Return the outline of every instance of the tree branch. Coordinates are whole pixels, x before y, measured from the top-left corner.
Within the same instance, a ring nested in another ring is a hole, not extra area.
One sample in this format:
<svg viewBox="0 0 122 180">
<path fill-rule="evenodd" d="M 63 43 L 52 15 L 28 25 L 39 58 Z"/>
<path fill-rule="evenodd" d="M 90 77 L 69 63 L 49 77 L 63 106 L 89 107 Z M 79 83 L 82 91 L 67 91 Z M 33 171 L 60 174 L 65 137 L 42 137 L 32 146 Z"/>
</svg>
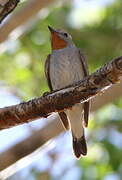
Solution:
<svg viewBox="0 0 122 180">
<path fill-rule="evenodd" d="M 44 127 L 34 132 L 35 133 L 31 135 L 22 141 L 14 145 L 5 151 L 0 153 L 0 162 L 2 162 L 0 166 L 0 171 L 15 163 L 15 162 L 28 155 L 34 151 L 38 148 L 42 146 L 51 139 L 57 136 L 64 131 L 64 128 L 63 128 L 58 115 L 54 115 L 56 116 L 53 116 L 53 122 L 52 120 L 47 123 Z M 105 93 L 100 96 L 98 96 L 93 99 L 92 100 L 92 106 L 91 111 L 95 111 L 101 107 L 102 106 L 113 101 L 121 96 L 122 96 L 122 90 L 121 92 L 122 86 L 122 80 L 121 83 L 113 86 L 109 89 L 106 90 L 106 93 Z M 49 116 L 49 119 L 51 119 L 51 116 Z M 36 137 L 35 139 L 35 135 L 36 133 Z M 23 147 L 24 149 L 24 153 L 23 151 Z M 22 152 L 22 156 L 21 153 L 22 151 L 23 153 Z"/>
<path fill-rule="evenodd" d="M 59 120 L 59 117 L 57 117 L 56 116 L 55 121 L 51 122 L 48 123 L 48 132 L 46 126 L 34 132 L 35 133 L 31 135 L 21 142 L 19 142 L 15 145 L 7 150 L 1 153 L 0 154 L 0 171 L 6 168 L 17 161 L 18 160 L 26 156 L 34 151 L 38 148 L 45 144 L 50 138 L 50 137 L 53 138 L 63 131 L 63 128 Z M 53 128 L 54 126 L 55 128 L 55 129 Z"/>
<path fill-rule="evenodd" d="M 0 0 L 0 23 L 4 20 L 2 19 L 6 19 L 4 18 L 9 15 L 16 7 L 19 2 L 19 0 Z"/>
<path fill-rule="evenodd" d="M 122 74 L 122 56 L 121 56 L 104 65 L 104 66 L 95 72 L 85 78 L 85 79 L 63 89 L 52 92 L 39 98 L 36 98 L 27 102 L 23 102 L 17 105 L 12 106 L 3 108 L 0 109 L 0 129 L 3 129 L 11 127 L 17 125 L 29 122 L 35 119 L 48 116 L 50 113 L 55 112 L 62 111 L 65 109 L 70 108 L 75 104 L 80 102 L 82 103 L 92 98 L 98 94 L 102 92 L 113 84 L 118 83 L 119 79 Z"/>
<path fill-rule="evenodd" d="M 56 1 L 54 0 L 29 0 L 25 5 L 25 6 L 11 16 L 9 20 L 5 22 L 5 23 L 0 29 L 0 34 L 2 34 L 2 36 L 0 36 L 0 43 L 4 41 L 8 38 L 8 36 L 13 30 L 26 23 L 33 17 L 42 9 L 48 6 L 52 3 Z"/>
</svg>

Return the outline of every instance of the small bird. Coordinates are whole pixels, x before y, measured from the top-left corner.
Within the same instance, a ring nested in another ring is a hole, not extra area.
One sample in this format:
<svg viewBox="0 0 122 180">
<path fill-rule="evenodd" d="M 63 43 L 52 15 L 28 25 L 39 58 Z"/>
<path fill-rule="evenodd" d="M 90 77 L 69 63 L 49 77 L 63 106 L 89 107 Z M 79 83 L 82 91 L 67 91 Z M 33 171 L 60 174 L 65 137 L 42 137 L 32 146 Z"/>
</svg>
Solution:
<svg viewBox="0 0 122 180">
<path fill-rule="evenodd" d="M 51 91 L 63 88 L 76 82 L 83 79 L 84 77 L 88 75 L 88 68 L 86 60 L 84 56 L 81 52 L 75 45 L 72 40 L 72 38 L 68 33 L 63 30 L 58 30 L 48 26 L 48 28 L 51 34 L 51 41 L 52 53 L 48 55 L 48 56 L 45 63 L 45 73 L 48 83 L 48 85 Z M 84 131 L 84 127 L 88 127 L 89 106 L 89 102 L 82 103 L 84 104 L 79 103 L 75 105 L 71 108 L 59 113 L 60 118 L 63 125 L 66 130 L 67 130 L 71 129 L 73 140 L 73 147 L 74 153 L 77 158 L 80 158 L 81 155 L 86 155 L 87 153 L 87 148 Z"/>
</svg>

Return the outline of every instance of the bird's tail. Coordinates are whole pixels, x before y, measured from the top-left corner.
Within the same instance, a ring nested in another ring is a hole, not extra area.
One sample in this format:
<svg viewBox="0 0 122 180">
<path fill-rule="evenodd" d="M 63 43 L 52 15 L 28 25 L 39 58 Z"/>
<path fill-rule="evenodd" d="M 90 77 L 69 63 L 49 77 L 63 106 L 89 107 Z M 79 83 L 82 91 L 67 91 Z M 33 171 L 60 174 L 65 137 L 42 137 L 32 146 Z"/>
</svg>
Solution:
<svg viewBox="0 0 122 180">
<path fill-rule="evenodd" d="M 87 147 L 84 134 L 83 122 L 84 118 L 83 113 L 83 106 L 82 104 L 78 104 L 74 106 L 73 105 L 72 109 L 67 111 L 67 115 L 69 119 L 70 125 L 71 130 L 73 139 L 73 147 L 74 153 L 78 159 L 81 155 L 86 155 L 87 153 Z"/>
<path fill-rule="evenodd" d="M 84 134 L 81 138 L 76 138 L 72 133 L 73 141 L 73 147 L 74 153 L 77 158 L 80 158 L 81 155 L 84 155 L 84 157 L 87 153 L 87 147 L 85 138 Z"/>
</svg>

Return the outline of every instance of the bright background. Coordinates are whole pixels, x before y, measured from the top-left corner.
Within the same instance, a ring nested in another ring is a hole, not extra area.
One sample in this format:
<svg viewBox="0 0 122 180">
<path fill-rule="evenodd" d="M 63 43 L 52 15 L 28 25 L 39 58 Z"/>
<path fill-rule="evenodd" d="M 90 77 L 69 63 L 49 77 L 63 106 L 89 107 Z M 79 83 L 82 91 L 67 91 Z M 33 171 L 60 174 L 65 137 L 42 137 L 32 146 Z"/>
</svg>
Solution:
<svg viewBox="0 0 122 180">
<path fill-rule="evenodd" d="M 50 47 L 49 34 L 47 26 L 50 25 L 56 28 L 62 28 L 67 30 L 71 34 L 76 45 L 84 51 L 88 58 L 88 62 L 91 73 L 94 71 L 106 62 L 117 56 L 122 55 L 122 0 L 83 0 L 59 1 L 49 7 L 44 9 L 27 25 L 14 31 L 4 43 L 0 45 L 0 107 L 6 106 L 19 103 L 21 101 L 30 99 L 42 95 L 43 92 L 48 91 L 48 88 L 44 74 L 44 64 L 46 57 L 50 52 Z M 120 98 L 110 103 L 91 114 L 89 126 L 87 130 L 88 148 L 88 155 L 77 161 L 72 153 L 71 137 L 69 132 L 64 133 L 52 140 L 45 146 L 41 148 L 31 156 L 25 158 L 22 163 L 20 162 L 13 167 L 12 171 L 17 173 L 7 179 L 11 180 L 40 180 L 44 179 L 59 180 L 121 180 L 122 178 L 122 99 Z M 44 126 L 47 122 L 45 119 L 40 121 L 39 120 L 28 124 L 1 131 L 0 134 L 0 152 L 6 151 L 10 147 L 32 134 L 39 128 Z M 19 5 L 18 9 L 26 3 L 26 0 Z"/>
</svg>

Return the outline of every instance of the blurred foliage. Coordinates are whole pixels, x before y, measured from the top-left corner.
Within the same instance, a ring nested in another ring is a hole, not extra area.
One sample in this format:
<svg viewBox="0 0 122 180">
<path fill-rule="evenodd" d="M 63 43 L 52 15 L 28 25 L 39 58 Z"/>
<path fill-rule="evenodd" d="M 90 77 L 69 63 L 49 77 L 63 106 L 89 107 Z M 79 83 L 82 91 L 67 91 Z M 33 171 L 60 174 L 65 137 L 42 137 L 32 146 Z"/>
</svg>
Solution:
<svg viewBox="0 0 122 180">
<path fill-rule="evenodd" d="M 48 91 L 48 89 L 44 73 L 44 63 L 47 56 L 50 52 L 50 48 L 49 33 L 47 27 L 49 24 L 56 28 L 64 28 L 71 34 L 76 45 L 83 50 L 88 58 L 89 67 L 91 72 L 98 68 L 106 62 L 117 56 L 122 55 L 122 0 L 115 0 L 113 3 L 105 7 L 104 8 L 103 15 L 99 21 L 81 26 L 82 27 L 77 28 L 70 26 L 72 19 L 70 19 L 70 15 L 73 10 L 73 5 L 68 2 L 51 8 L 52 9 L 44 11 L 48 15 L 44 18 L 38 19 L 33 26 L 24 33 L 20 38 L 15 41 L 8 41 L 7 44 L 8 48 L 5 52 L 0 54 L 0 72 L 1 74 L 0 79 L 5 81 L 8 84 L 15 87 L 23 93 L 19 95 L 25 100 L 35 96 L 40 96 L 43 92 Z M 89 144 L 89 151 L 88 156 L 77 161 L 77 165 L 81 171 L 81 180 L 90 180 L 94 179 L 99 180 L 103 179 L 104 180 L 118 180 L 122 179 L 122 132 L 122 112 L 120 108 L 122 108 L 122 100 L 120 99 L 115 102 L 101 109 L 92 115 L 90 123 L 88 132 Z M 53 180 L 53 177 L 48 178 Z"/>
<path fill-rule="evenodd" d="M 25 98 L 29 98 L 33 96 L 41 95 L 47 89 L 47 85 L 44 76 L 44 62 L 46 58 L 50 51 L 49 33 L 47 27 L 49 24 L 57 28 L 64 28 L 72 35 L 73 39 L 77 46 L 83 50 L 88 58 L 89 66 L 90 70 L 93 71 L 97 68 L 102 65 L 107 61 L 111 60 L 113 57 L 118 56 L 122 54 L 122 46 L 121 42 L 122 34 L 122 26 L 121 19 L 122 15 L 121 8 L 121 4 L 122 2 L 119 0 L 112 4 L 113 5 L 107 6 L 104 10 L 104 16 L 101 21 L 92 24 L 88 24 L 80 28 L 76 28 L 70 27 L 69 23 L 70 19 L 69 17 L 71 12 L 73 8 L 69 3 L 65 4 L 64 2 L 63 6 L 59 6 L 55 7 L 48 12 L 44 12 L 48 15 L 43 19 L 39 20 L 26 32 L 18 39 L 14 42 L 8 41 L 8 46 L 8 50 L 0 54 L 0 69 L 1 75 L 0 79 L 4 80 L 10 85 L 18 87 L 25 93 Z"/>
</svg>

